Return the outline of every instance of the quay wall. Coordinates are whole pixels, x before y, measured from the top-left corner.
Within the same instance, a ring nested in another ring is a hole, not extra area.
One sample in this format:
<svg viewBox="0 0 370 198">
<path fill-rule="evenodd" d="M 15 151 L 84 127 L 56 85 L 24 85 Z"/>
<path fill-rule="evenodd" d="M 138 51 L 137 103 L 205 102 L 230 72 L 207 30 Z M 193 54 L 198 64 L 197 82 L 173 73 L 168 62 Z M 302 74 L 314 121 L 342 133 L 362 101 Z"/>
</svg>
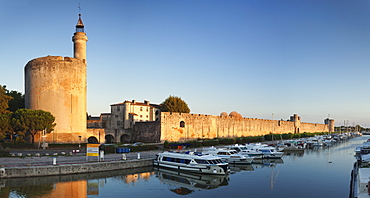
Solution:
<svg viewBox="0 0 370 198">
<path fill-rule="evenodd" d="M 307 123 L 300 122 L 300 117 L 295 116 L 295 120 L 290 121 L 261 119 L 253 118 L 247 118 L 227 116 L 221 116 L 198 114 L 181 113 L 161 112 L 161 128 L 160 141 L 184 141 L 202 138 L 207 138 L 211 139 L 216 138 L 222 138 L 248 136 L 259 136 L 274 133 L 278 134 L 287 133 L 301 133 L 305 132 L 309 133 L 318 132 L 329 132 L 329 127 L 327 124 Z"/>
<path fill-rule="evenodd" d="M 82 173 L 99 172 L 103 171 L 116 170 L 129 169 L 142 167 L 153 166 L 153 159 L 141 159 L 139 160 L 120 161 L 100 162 L 96 162 L 76 164 L 53 165 L 41 166 L 16 167 L 8 167 L 0 168 L 0 178 L 7 178 L 28 177 L 44 176 L 59 175 L 64 175 Z"/>
</svg>

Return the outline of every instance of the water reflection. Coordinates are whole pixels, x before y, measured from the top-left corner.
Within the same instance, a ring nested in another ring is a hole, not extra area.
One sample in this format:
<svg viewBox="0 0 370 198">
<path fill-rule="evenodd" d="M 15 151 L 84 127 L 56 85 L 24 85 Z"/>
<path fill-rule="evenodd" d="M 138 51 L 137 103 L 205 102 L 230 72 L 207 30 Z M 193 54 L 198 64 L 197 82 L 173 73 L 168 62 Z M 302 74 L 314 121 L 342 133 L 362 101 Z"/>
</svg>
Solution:
<svg viewBox="0 0 370 198">
<path fill-rule="evenodd" d="M 284 155 L 289 156 L 296 156 L 303 157 L 304 155 L 305 150 L 292 150 L 288 151 L 284 151 Z"/>
<path fill-rule="evenodd" d="M 355 147 L 369 138 L 361 137 L 328 147 L 308 149 L 300 152 L 287 151 L 282 159 L 260 159 L 249 165 L 231 165 L 232 174 L 225 176 L 199 175 L 180 172 L 174 170 L 162 169 L 158 170 L 151 167 L 127 170 L 73 175 L 14 179 L 0 179 L 0 197 L 46 198 L 65 197 L 72 198 L 125 197 L 176 197 L 185 195 L 189 197 L 270 197 L 278 198 L 297 197 L 307 198 L 315 197 L 348 197 L 349 191 L 350 174 L 355 160 L 353 156 Z"/>
<path fill-rule="evenodd" d="M 88 195 L 99 195 L 99 187 L 104 185 L 104 180 L 111 177 L 117 180 L 121 180 L 125 183 L 134 183 L 142 179 L 147 181 L 153 173 L 153 167 L 146 167 L 142 168 L 138 168 L 126 170 L 122 170 L 102 172 L 81 174 L 68 175 L 56 176 L 40 177 L 22 178 L 0 179 L 0 197 L 22 197 L 26 198 L 30 197 L 35 198 L 53 198 L 57 197 L 80 198 L 88 197 Z M 102 181 L 103 183 L 98 183 Z"/>
<path fill-rule="evenodd" d="M 254 169 L 252 165 L 250 164 L 231 164 L 233 165 L 229 165 L 231 171 L 234 172 L 250 171 L 254 171 Z"/>
<path fill-rule="evenodd" d="M 208 190 L 217 188 L 221 186 L 227 186 L 229 178 L 228 175 L 221 176 L 221 175 L 196 174 L 192 173 L 180 172 L 175 170 L 160 168 L 155 168 L 155 173 L 159 180 L 163 183 L 169 186 L 171 191 L 177 194 L 182 195 L 187 195 L 192 193 L 196 191 L 204 190 Z"/>
<path fill-rule="evenodd" d="M 283 164 L 284 162 L 282 158 L 277 158 L 279 159 L 254 159 L 252 164 L 257 164 L 265 166 L 272 166 L 276 164 Z"/>
</svg>

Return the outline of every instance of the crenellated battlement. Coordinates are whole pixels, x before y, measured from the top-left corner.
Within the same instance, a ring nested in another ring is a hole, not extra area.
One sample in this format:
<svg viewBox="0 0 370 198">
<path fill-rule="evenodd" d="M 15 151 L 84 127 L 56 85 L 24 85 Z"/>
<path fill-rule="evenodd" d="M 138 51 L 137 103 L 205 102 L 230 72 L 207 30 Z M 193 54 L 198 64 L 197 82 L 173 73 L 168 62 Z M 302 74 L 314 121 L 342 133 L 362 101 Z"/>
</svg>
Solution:
<svg viewBox="0 0 370 198">
<path fill-rule="evenodd" d="M 260 119 L 256 118 L 243 118 L 228 116 L 220 116 L 200 114 L 179 113 L 161 112 L 161 141 L 167 140 L 168 141 L 179 141 L 202 138 L 212 138 L 254 136 L 264 135 L 272 133 L 280 134 L 284 133 L 323 132 L 327 132 L 331 130 L 328 124 L 306 123 L 300 122 L 300 117 L 296 114 L 292 116 L 294 118 L 289 121 Z"/>
</svg>

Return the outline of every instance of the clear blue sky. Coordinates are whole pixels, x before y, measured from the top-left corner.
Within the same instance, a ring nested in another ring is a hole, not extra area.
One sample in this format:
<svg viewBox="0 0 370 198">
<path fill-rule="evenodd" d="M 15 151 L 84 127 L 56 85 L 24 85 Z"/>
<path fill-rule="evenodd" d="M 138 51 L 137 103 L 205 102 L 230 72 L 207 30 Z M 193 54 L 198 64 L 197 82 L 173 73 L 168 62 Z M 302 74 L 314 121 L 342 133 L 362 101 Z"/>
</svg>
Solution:
<svg viewBox="0 0 370 198">
<path fill-rule="evenodd" d="M 0 45 L 0 84 L 7 85 L 8 89 L 24 92 L 24 66 L 32 59 L 49 55 L 64 56 L 72 56 L 73 45 L 71 40 L 78 17 L 78 3 L 81 3 L 82 17 L 89 40 L 87 44 L 88 78 L 88 114 L 95 115 L 110 111 L 110 105 L 132 99 L 139 101 L 147 100 L 158 104 L 164 101 L 169 95 L 180 96 L 189 106 L 192 113 L 218 115 L 222 112 L 237 111 L 245 117 L 267 119 L 287 119 L 295 113 L 299 114 L 303 122 L 320 123 L 329 115 L 336 120 L 336 125 L 343 125 L 344 120 L 370 128 L 370 1 L 366 0 L 210 0 L 177 0 L 103 1 L 81 0 L 77 1 L 23 0 L 0 0 Z"/>
</svg>

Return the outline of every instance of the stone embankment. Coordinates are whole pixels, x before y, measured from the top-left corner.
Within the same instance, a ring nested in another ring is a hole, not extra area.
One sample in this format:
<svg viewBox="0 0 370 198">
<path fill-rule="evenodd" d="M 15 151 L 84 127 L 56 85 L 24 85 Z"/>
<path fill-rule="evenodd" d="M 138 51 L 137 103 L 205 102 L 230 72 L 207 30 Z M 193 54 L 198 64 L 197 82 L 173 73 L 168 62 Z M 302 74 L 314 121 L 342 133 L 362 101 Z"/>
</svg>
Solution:
<svg viewBox="0 0 370 198">
<path fill-rule="evenodd" d="M 149 151 L 151 152 L 118 154 L 113 154 L 105 155 L 104 158 L 98 159 L 96 158 L 91 160 L 92 157 L 86 158 L 86 156 L 82 154 L 73 156 L 59 156 L 27 157 L 21 158 L 17 157 L 1 158 L 0 165 L 0 178 L 34 177 L 39 176 L 65 175 L 72 174 L 96 172 L 115 170 L 119 170 L 136 168 L 152 166 L 154 155 L 160 151 Z"/>
</svg>

